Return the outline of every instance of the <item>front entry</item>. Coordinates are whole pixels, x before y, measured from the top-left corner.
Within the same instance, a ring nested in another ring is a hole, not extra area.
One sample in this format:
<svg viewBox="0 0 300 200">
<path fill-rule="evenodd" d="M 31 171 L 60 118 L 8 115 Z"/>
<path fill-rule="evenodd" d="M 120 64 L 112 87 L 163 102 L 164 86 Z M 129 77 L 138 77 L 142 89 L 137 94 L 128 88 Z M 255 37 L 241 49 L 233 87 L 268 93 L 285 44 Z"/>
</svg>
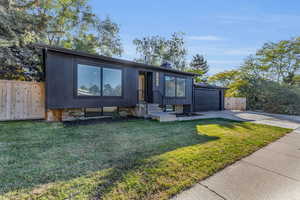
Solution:
<svg viewBox="0 0 300 200">
<path fill-rule="evenodd" d="M 139 101 L 142 102 L 152 103 L 153 101 L 153 72 L 148 72 L 143 71 L 139 72 L 138 90 L 138 93 Z"/>
</svg>

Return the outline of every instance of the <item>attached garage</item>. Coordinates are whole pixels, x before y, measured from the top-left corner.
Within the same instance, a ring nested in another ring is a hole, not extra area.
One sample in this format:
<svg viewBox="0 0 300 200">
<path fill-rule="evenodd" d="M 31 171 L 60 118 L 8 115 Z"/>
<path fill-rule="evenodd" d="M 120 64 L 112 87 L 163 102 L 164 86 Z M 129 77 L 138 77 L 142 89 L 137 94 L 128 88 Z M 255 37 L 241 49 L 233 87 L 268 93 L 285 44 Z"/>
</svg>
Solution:
<svg viewBox="0 0 300 200">
<path fill-rule="evenodd" d="M 215 86 L 203 84 L 195 84 L 193 90 L 193 111 L 196 112 L 213 111 L 224 110 L 224 90 L 227 88 L 223 88 Z"/>
</svg>

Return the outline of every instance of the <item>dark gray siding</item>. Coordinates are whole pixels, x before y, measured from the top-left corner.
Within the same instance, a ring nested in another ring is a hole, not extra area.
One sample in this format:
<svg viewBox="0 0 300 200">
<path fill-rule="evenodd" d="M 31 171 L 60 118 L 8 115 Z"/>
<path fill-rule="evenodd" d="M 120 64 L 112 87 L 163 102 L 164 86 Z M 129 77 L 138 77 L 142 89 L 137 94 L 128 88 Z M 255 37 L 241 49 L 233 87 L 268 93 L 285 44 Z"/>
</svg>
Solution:
<svg viewBox="0 0 300 200">
<path fill-rule="evenodd" d="M 193 109 L 195 112 L 208 111 L 212 111 L 223 110 L 224 108 L 224 90 L 220 89 L 200 88 L 195 88 L 194 91 L 194 96 Z"/>
<path fill-rule="evenodd" d="M 156 77 L 157 73 L 154 73 L 154 81 L 153 85 L 154 85 L 153 89 L 154 93 L 154 103 L 162 104 L 167 105 L 185 105 L 192 104 L 192 98 L 193 82 L 193 78 L 190 76 L 184 76 L 176 74 L 170 73 L 159 72 L 159 86 L 157 87 L 155 81 L 156 83 Z M 165 76 L 172 76 L 184 78 L 186 79 L 186 96 L 183 98 L 174 98 L 166 97 L 164 96 L 165 92 Z"/>
<path fill-rule="evenodd" d="M 162 104 L 163 103 L 172 105 L 179 104 L 187 105 L 192 103 L 192 97 L 193 83 L 192 76 L 188 75 L 183 75 L 169 72 L 167 73 L 161 69 L 155 70 L 143 68 L 135 67 L 128 65 L 104 61 L 100 59 L 93 58 L 60 52 L 52 51 L 48 51 L 46 59 L 46 105 L 48 109 L 79 108 L 83 108 L 107 106 L 121 106 L 126 107 L 135 106 L 138 102 L 138 76 L 139 72 L 152 72 L 153 92 L 153 96 L 152 103 Z M 120 67 L 123 71 L 123 80 L 122 97 L 78 97 L 76 94 L 76 81 L 77 83 L 76 69 L 77 63 L 96 65 L 108 67 Z M 164 94 L 165 87 L 164 76 L 169 75 L 186 78 L 186 98 L 168 98 L 163 101 L 162 98 Z M 156 84 L 156 77 L 158 71 L 159 73 L 159 85 Z"/>
<path fill-rule="evenodd" d="M 122 67 L 123 71 L 123 97 L 77 97 L 75 92 L 76 92 L 75 84 L 76 80 L 75 73 L 77 62 L 85 61 L 90 63 L 93 62 L 98 64 L 111 65 L 110 63 L 100 62 L 98 60 L 86 59 L 83 57 L 61 53 L 53 52 L 47 52 L 46 69 L 46 104 L 48 109 L 73 108 L 95 107 L 106 106 L 135 106 L 137 103 L 137 88 L 138 80 L 137 82 L 138 72 L 136 68 L 128 67 Z"/>
</svg>

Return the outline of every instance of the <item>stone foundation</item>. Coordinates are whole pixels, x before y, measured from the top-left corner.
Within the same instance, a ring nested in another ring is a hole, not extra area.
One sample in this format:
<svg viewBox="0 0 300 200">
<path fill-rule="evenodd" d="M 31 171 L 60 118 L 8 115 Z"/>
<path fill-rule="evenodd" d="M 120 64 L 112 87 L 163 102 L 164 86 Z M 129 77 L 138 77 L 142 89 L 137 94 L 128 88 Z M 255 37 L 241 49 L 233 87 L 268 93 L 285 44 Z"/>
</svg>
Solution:
<svg viewBox="0 0 300 200">
<path fill-rule="evenodd" d="M 62 110 L 58 109 L 54 109 L 56 110 L 47 110 L 46 115 L 46 121 L 51 122 L 57 122 L 62 121 Z"/>
<path fill-rule="evenodd" d="M 71 121 L 80 119 L 84 119 L 85 118 L 84 111 L 83 109 L 64 109 L 62 113 L 62 121 Z"/>
<path fill-rule="evenodd" d="M 136 107 L 119 107 L 119 113 L 120 117 L 136 116 Z"/>
<path fill-rule="evenodd" d="M 86 119 L 84 112 L 84 109 L 54 109 L 52 110 L 47 110 L 46 117 L 46 121 L 53 122 L 66 121 L 70 121 L 82 119 Z M 120 107 L 118 112 L 121 118 L 122 117 L 134 116 L 138 116 L 139 112 L 137 112 L 137 107 Z"/>
<path fill-rule="evenodd" d="M 175 105 L 175 113 L 179 113 L 177 114 L 183 113 L 184 109 L 183 110 L 183 105 Z"/>
</svg>

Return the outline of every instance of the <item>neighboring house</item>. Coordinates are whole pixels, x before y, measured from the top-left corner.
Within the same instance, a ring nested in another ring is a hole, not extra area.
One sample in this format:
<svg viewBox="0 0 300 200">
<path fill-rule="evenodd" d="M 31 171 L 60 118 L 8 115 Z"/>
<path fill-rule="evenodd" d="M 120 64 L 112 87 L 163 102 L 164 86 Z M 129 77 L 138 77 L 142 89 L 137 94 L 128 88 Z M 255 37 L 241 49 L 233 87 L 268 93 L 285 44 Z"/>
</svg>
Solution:
<svg viewBox="0 0 300 200">
<path fill-rule="evenodd" d="M 177 112 L 191 112 L 193 108 L 194 95 L 193 78 L 195 74 L 176 70 L 164 67 L 153 66 L 124 60 L 69 50 L 68 49 L 45 46 L 43 47 L 46 82 L 46 108 L 48 111 L 48 120 L 66 120 L 83 115 L 87 117 L 110 114 L 114 112 L 119 112 L 128 115 L 158 117 L 165 111 L 173 110 Z M 219 103 L 219 109 L 223 109 L 223 106 Z"/>
</svg>

